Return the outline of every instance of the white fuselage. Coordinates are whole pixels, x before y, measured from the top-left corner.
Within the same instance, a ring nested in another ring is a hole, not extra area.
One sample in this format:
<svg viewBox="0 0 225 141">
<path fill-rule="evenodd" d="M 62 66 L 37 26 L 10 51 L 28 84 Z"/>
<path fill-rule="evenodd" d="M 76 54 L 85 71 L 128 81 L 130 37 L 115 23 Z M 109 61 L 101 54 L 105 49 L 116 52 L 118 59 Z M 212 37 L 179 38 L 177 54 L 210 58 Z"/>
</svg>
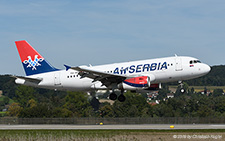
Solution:
<svg viewBox="0 0 225 141">
<path fill-rule="evenodd" d="M 206 74 L 210 71 L 210 67 L 206 64 L 199 62 L 196 58 L 190 57 L 176 56 L 174 57 L 170 57 L 154 59 L 135 61 L 120 63 L 109 64 L 105 65 L 93 66 L 87 67 L 93 70 L 126 76 L 128 78 L 140 76 L 149 76 L 152 85 L 153 84 L 164 83 L 168 82 L 177 81 L 187 80 L 195 78 L 202 76 Z M 43 80 L 39 83 L 25 82 L 27 81 L 20 78 L 16 79 L 16 83 L 21 84 L 38 87 L 52 89 L 64 90 L 77 91 L 87 91 L 105 89 L 109 89 L 99 81 L 92 81 L 94 80 L 86 77 L 81 78 L 78 71 L 70 69 L 68 70 L 61 70 L 50 72 L 33 75 L 27 77 L 34 78 L 40 78 Z"/>
</svg>

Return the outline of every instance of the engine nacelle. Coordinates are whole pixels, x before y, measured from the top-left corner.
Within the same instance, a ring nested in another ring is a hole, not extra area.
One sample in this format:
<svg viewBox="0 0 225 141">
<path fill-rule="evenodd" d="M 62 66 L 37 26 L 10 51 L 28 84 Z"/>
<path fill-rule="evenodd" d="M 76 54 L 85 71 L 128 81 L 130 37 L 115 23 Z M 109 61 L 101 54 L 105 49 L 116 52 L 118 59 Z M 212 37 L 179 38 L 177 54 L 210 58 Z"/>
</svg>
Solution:
<svg viewBox="0 0 225 141">
<path fill-rule="evenodd" d="M 125 80 L 120 84 L 119 85 L 118 87 L 121 89 L 132 90 L 145 89 L 149 88 L 151 84 L 150 83 L 150 77 L 148 76 L 139 76 L 141 77 L 137 77 L 129 78 Z"/>
</svg>

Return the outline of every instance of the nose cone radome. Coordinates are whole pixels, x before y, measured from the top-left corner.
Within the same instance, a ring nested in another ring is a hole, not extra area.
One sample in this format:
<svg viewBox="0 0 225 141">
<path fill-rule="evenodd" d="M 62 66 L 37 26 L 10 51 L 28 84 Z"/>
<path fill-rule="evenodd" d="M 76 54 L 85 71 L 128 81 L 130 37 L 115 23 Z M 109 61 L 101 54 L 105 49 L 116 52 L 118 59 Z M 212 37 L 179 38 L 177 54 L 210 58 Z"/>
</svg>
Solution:
<svg viewBox="0 0 225 141">
<path fill-rule="evenodd" d="M 208 74 L 211 70 L 211 67 L 209 65 L 205 64 L 204 65 L 204 66 L 202 70 L 204 74 Z"/>
</svg>

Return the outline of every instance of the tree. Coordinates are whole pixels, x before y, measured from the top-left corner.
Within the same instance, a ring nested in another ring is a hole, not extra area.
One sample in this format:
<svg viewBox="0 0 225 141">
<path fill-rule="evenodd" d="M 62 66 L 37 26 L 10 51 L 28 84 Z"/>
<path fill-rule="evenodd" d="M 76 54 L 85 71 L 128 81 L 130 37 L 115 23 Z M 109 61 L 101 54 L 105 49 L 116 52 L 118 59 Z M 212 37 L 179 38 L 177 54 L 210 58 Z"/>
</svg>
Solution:
<svg viewBox="0 0 225 141">
<path fill-rule="evenodd" d="M 124 102 L 115 101 L 115 103 L 113 105 L 113 110 L 116 118 L 117 117 L 140 117 L 148 115 L 148 116 L 152 116 L 152 110 L 151 106 L 147 103 L 146 99 L 139 94 L 133 93 L 132 93 L 128 91 L 128 92 L 124 94 L 126 97 L 126 101 Z M 143 110 L 144 109 L 146 110 Z"/>
<path fill-rule="evenodd" d="M 20 104 L 22 107 L 26 107 L 27 106 L 30 99 L 34 99 L 34 97 L 35 91 L 33 87 L 23 86 L 25 85 L 19 85 L 21 86 L 17 87 L 15 94 L 16 92 L 16 99 Z"/>
<path fill-rule="evenodd" d="M 207 117 L 212 116 L 214 112 L 213 111 L 210 107 L 206 105 L 201 105 L 203 106 L 200 106 L 199 110 L 197 112 L 199 117 Z"/>
<path fill-rule="evenodd" d="M 28 101 L 28 105 L 26 105 L 30 108 L 33 108 L 37 106 L 37 102 L 33 99 L 31 99 Z"/>
<path fill-rule="evenodd" d="M 8 104 L 10 99 L 6 96 L 5 95 L 3 99 L 4 105 L 7 105 Z"/>
<path fill-rule="evenodd" d="M 166 85 L 162 87 L 164 88 L 162 89 L 160 89 L 158 93 L 159 95 L 158 94 L 157 99 L 162 100 L 166 97 L 167 97 L 167 94 L 170 93 L 169 89 L 167 85 Z"/>
<path fill-rule="evenodd" d="M 222 96 L 224 94 L 223 89 L 215 89 L 213 92 L 213 97 Z"/>
<path fill-rule="evenodd" d="M 153 107 L 154 111 L 153 109 L 154 116 L 159 117 L 173 117 L 174 115 L 173 109 L 171 105 L 168 105 L 164 102 L 162 102 L 158 105 L 156 105 Z"/>
<path fill-rule="evenodd" d="M 111 105 L 106 105 L 102 107 L 101 107 L 99 111 L 100 111 L 100 115 L 101 117 L 110 118 L 114 117 L 114 113 L 113 108 Z"/>
<path fill-rule="evenodd" d="M 24 109 L 20 112 L 19 117 L 26 118 L 41 118 L 52 117 L 52 113 L 53 107 L 52 107 L 46 103 L 39 103 L 41 104 L 37 104 L 37 106 L 35 106 L 31 108 L 32 107 L 28 107 L 22 108 Z"/>
<path fill-rule="evenodd" d="M 12 116 L 14 116 L 18 117 L 20 113 L 23 109 L 19 104 L 20 103 L 12 103 L 9 107 L 7 113 L 7 115 Z"/>
<path fill-rule="evenodd" d="M 88 101 L 88 97 L 86 93 L 80 92 L 68 92 L 68 94 L 65 98 L 65 104 L 63 105 L 63 109 L 64 108 L 72 112 L 74 117 L 88 117 L 89 115 L 93 110 L 93 109 Z"/>
</svg>

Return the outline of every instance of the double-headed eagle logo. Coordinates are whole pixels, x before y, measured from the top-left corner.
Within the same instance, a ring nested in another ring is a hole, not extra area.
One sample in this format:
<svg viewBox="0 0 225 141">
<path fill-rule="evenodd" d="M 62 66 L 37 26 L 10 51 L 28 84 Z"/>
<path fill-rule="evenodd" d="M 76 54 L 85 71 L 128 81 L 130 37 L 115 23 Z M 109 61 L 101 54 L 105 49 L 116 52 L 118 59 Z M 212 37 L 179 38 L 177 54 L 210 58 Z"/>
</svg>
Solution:
<svg viewBox="0 0 225 141">
<path fill-rule="evenodd" d="M 38 58 L 38 54 L 37 56 L 36 54 L 34 60 L 31 59 L 31 56 L 26 57 L 28 58 L 28 60 L 24 60 L 23 62 L 24 64 L 28 64 L 27 67 L 28 68 L 30 68 L 31 66 L 32 70 L 37 70 L 36 66 L 41 66 L 40 62 L 41 62 L 45 59 L 43 58 Z"/>
</svg>

